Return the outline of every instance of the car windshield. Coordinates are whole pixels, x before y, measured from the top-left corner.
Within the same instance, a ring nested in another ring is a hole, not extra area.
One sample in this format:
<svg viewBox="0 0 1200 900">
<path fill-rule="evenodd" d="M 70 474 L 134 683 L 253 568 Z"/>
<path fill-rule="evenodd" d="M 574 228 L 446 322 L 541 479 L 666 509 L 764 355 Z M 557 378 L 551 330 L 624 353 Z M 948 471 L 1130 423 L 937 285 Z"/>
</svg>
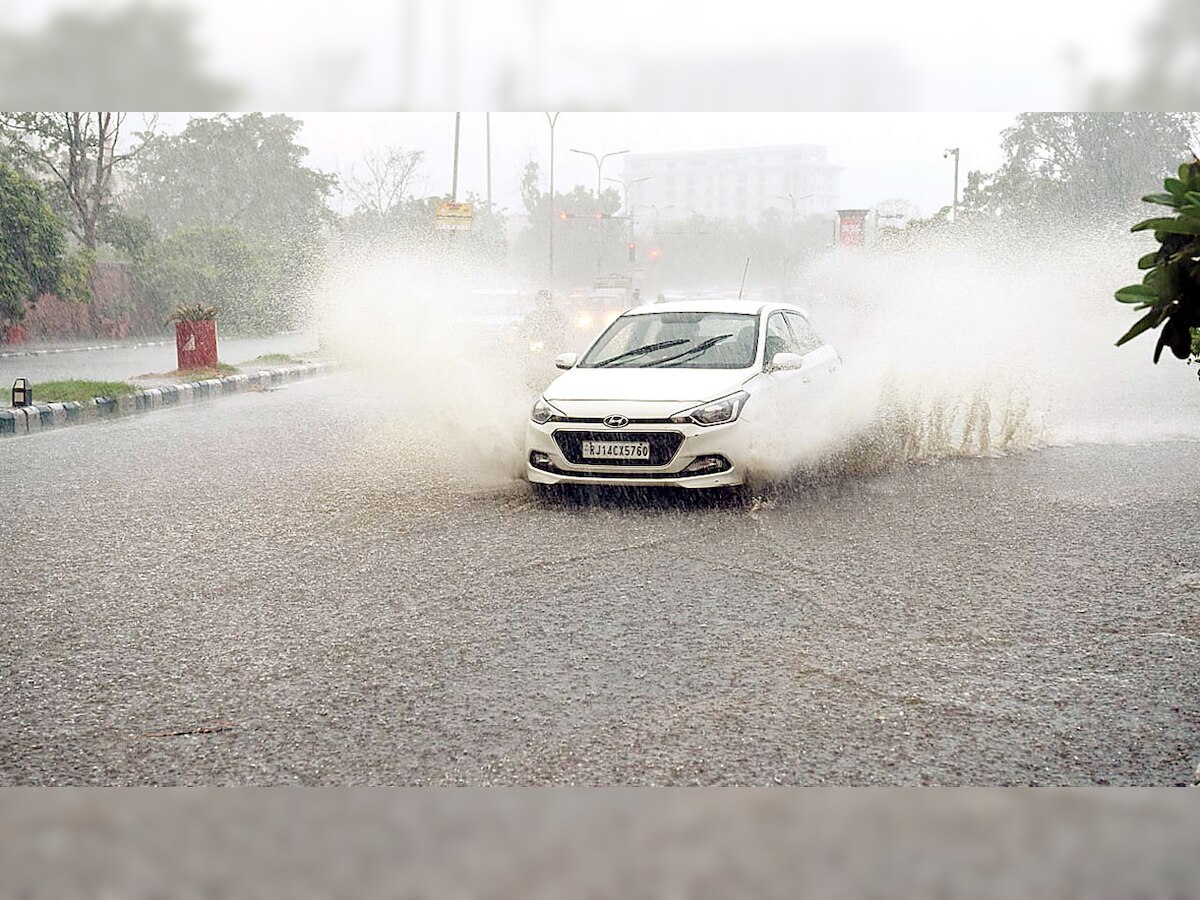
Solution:
<svg viewBox="0 0 1200 900">
<path fill-rule="evenodd" d="M 753 365 L 757 347 L 758 318 L 756 314 L 722 312 L 654 312 L 620 316 L 604 333 L 579 364 L 583 368 L 711 368 L 734 369 L 747 368 Z"/>
</svg>

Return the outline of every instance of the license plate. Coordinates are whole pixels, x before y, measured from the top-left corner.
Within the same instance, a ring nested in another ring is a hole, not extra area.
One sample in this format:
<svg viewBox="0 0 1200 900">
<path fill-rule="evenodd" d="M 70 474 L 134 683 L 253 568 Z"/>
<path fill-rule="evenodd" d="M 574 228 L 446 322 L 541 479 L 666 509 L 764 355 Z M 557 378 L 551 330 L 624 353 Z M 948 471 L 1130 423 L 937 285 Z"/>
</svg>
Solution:
<svg viewBox="0 0 1200 900">
<path fill-rule="evenodd" d="M 604 441 L 592 441 L 584 440 L 582 444 L 582 456 L 591 459 L 627 459 L 650 460 L 650 442 L 642 442 L 624 441 L 620 442 Z"/>
</svg>

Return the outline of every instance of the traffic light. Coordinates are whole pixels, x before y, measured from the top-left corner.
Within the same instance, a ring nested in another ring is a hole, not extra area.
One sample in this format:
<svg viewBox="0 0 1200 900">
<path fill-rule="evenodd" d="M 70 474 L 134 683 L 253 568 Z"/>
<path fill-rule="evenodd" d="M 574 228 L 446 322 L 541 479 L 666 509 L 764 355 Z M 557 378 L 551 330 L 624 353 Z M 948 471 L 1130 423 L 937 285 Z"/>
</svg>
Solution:
<svg viewBox="0 0 1200 900">
<path fill-rule="evenodd" d="M 660 256 L 660 251 L 658 247 L 652 247 L 649 253 L 651 260 L 656 262 Z"/>
<path fill-rule="evenodd" d="M 630 241 L 628 244 L 629 260 L 631 262 L 636 262 L 636 246 L 634 242 Z"/>
</svg>

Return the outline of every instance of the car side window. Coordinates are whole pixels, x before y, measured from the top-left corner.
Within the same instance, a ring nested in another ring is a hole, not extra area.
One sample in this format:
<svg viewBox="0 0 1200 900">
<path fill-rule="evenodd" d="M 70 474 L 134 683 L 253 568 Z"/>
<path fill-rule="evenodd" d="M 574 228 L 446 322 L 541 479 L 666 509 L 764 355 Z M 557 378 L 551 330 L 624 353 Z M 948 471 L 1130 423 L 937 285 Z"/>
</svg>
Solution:
<svg viewBox="0 0 1200 900">
<path fill-rule="evenodd" d="M 825 342 L 807 319 L 797 313 L 785 312 L 784 315 L 794 334 L 799 348 L 798 352 L 802 355 L 808 354 L 822 346 Z"/>
<path fill-rule="evenodd" d="M 764 364 L 769 365 L 776 354 L 783 352 L 794 353 L 801 353 L 796 343 L 782 313 L 777 311 L 771 314 L 768 318 L 764 348 Z"/>
</svg>

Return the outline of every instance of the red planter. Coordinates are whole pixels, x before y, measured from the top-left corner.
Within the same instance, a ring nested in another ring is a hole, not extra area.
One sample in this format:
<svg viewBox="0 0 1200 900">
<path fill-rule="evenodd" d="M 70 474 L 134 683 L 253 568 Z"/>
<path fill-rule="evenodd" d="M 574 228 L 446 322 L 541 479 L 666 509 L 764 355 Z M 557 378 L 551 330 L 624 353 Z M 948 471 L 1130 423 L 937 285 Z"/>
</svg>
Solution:
<svg viewBox="0 0 1200 900">
<path fill-rule="evenodd" d="M 218 363 L 216 325 L 215 320 L 199 320 L 175 322 L 178 370 L 188 370 L 216 367 Z"/>
</svg>

